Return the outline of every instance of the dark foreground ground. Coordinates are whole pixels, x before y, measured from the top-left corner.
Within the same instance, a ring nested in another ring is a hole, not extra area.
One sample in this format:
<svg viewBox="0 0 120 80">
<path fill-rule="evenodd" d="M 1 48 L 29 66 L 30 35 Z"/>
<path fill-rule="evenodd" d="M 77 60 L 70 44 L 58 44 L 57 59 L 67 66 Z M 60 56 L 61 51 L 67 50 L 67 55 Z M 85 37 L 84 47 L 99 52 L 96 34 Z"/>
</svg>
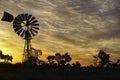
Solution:
<svg viewBox="0 0 120 80">
<path fill-rule="evenodd" d="M 102 68 L 86 67 L 79 67 L 63 66 L 50 66 L 46 65 L 42 66 L 30 66 L 26 65 L 28 66 L 18 65 L 0 65 L 0 80 L 120 80 L 120 68 Z"/>
</svg>

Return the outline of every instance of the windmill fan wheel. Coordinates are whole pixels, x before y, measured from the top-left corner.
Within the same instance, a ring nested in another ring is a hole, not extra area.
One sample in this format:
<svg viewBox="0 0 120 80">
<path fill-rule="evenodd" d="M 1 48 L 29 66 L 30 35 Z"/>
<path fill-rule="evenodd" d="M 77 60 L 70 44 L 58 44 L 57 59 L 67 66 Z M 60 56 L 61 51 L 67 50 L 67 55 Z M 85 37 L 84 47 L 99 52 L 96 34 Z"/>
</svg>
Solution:
<svg viewBox="0 0 120 80">
<path fill-rule="evenodd" d="M 34 19 L 36 18 L 34 17 L 30 14 L 24 13 L 22 14 L 21 14 L 16 17 L 15 18 L 13 22 L 13 27 L 15 32 L 20 36 L 25 39 L 30 39 L 34 36 L 36 35 L 34 34 L 37 34 L 39 29 L 39 25 L 38 20 Z"/>
</svg>

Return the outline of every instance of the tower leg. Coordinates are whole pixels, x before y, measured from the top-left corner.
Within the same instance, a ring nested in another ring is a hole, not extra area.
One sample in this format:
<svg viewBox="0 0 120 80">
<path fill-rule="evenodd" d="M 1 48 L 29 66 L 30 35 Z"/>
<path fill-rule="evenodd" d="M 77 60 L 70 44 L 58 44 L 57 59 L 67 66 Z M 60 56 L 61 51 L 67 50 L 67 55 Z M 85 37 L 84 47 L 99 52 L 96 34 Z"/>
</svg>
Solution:
<svg viewBox="0 0 120 80">
<path fill-rule="evenodd" d="M 27 61 L 30 56 L 32 56 L 31 41 L 29 39 L 25 41 L 24 50 L 22 62 L 23 62 Z"/>
</svg>

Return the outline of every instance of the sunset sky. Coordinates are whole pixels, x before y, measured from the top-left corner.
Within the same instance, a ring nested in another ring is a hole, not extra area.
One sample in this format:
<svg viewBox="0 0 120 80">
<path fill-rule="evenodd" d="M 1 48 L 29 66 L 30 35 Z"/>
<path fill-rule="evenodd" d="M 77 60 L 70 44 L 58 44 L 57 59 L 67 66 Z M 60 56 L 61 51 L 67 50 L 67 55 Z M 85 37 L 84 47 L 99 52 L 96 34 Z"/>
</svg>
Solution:
<svg viewBox="0 0 120 80">
<path fill-rule="evenodd" d="M 100 49 L 101 49 L 107 52 L 111 56 L 110 60 L 117 60 L 120 56 L 120 0 L 0 0 L 0 19 L 2 18 L 4 10 L 10 13 L 15 17 L 19 14 L 24 13 L 29 13 L 36 17 L 39 21 L 40 26 L 40 29 L 38 33 L 32 40 L 32 47 L 39 49 L 43 51 L 43 55 L 40 58 L 45 60 L 45 57 L 49 55 L 53 55 L 57 52 L 59 52 L 63 55 L 66 51 L 70 54 L 73 59 L 72 61 L 78 61 L 83 65 L 87 65 L 91 64 L 93 59 L 92 56 L 98 53 Z M 25 40 L 23 39 L 14 32 L 13 27 L 13 23 L 6 22 L 2 21 L 0 21 L 0 48 L 3 52 L 4 54 L 8 54 L 13 56 L 13 63 L 20 62 L 22 61 L 22 57 L 24 46 L 24 44 Z"/>
</svg>

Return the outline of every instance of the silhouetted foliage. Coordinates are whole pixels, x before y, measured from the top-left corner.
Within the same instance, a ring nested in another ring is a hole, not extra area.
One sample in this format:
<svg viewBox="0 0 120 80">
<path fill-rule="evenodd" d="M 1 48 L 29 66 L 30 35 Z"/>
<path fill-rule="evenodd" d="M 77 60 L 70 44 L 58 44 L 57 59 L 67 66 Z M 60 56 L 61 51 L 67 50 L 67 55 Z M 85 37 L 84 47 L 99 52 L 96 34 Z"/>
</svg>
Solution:
<svg viewBox="0 0 120 80">
<path fill-rule="evenodd" d="M 62 55 L 60 53 L 56 53 L 55 56 L 55 60 L 57 61 L 58 65 L 61 65 L 62 59 Z"/>
<path fill-rule="evenodd" d="M 95 55 L 93 56 L 94 60 L 94 66 L 97 67 L 109 67 L 111 64 L 109 58 L 110 60 L 110 58 L 109 54 L 105 54 L 107 53 L 102 50 L 100 50 L 98 54 L 99 55 Z"/>
<path fill-rule="evenodd" d="M 27 59 L 29 60 L 27 60 L 22 64 L 31 65 L 32 66 L 37 65 L 38 61 L 39 63 L 40 61 L 37 57 L 31 56 Z"/>
<path fill-rule="evenodd" d="M 57 53 L 53 56 L 48 56 L 47 58 L 49 63 L 51 64 L 55 64 L 55 60 L 56 61 L 58 65 L 64 65 L 69 64 L 69 63 L 72 59 L 68 53 L 66 53 L 62 55 L 59 53 Z"/>
<path fill-rule="evenodd" d="M 109 54 L 107 54 L 102 50 L 100 50 L 98 54 L 98 56 L 100 59 L 101 60 L 99 65 L 100 67 L 109 66 L 110 65 L 110 61 L 109 58 L 110 58 Z"/>
<path fill-rule="evenodd" d="M 54 63 L 55 56 L 49 56 L 47 57 L 49 64 L 53 65 L 51 64 L 55 64 Z"/>
<path fill-rule="evenodd" d="M 116 62 L 112 62 L 112 60 L 109 66 L 111 68 L 119 68 L 120 66 L 120 61 L 119 58 Z"/>
<path fill-rule="evenodd" d="M 99 59 L 98 55 L 93 55 L 94 60 L 93 61 L 94 66 L 97 67 L 99 64 Z"/>
<path fill-rule="evenodd" d="M 81 64 L 77 61 L 74 63 L 72 63 L 72 66 L 76 68 L 80 68 L 81 66 Z"/>
<path fill-rule="evenodd" d="M 9 61 L 12 62 L 13 57 L 9 55 L 4 55 L 0 49 L 0 59 L 3 59 L 5 63 L 8 63 Z"/>
<path fill-rule="evenodd" d="M 120 64 L 120 59 L 118 59 L 116 63 L 119 64 Z"/>
<path fill-rule="evenodd" d="M 63 58 L 66 60 L 64 61 L 68 63 L 73 59 L 70 57 L 71 56 L 67 54 L 69 53 L 65 53 L 63 56 Z"/>
<path fill-rule="evenodd" d="M 119 75 L 120 73 L 120 66 L 119 64 L 120 60 L 117 60 L 114 64 L 110 64 L 111 67 L 103 67 L 109 64 L 107 63 L 111 62 L 109 61 L 109 57 L 107 57 L 107 60 L 104 60 L 104 56 L 105 58 L 108 54 L 101 52 L 99 52 L 98 55 L 92 56 L 97 60 L 95 61 L 97 66 L 98 67 L 96 67 L 92 65 L 86 67 L 82 67 L 80 63 L 80 62 L 77 61 L 71 64 L 69 63 L 72 59 L 72 57 L 67 53 L 63 54 L 57 53 L 55 55 L 49 56 L 46 57 L 48 61 L 46 62 L 44 61 L 39 59 L 39 58 L 34 56 L 30 56 L 29 58 L 26 62 L 22 63 L 11 64 L 9 63 L 0 63 L 0 74 L 1 80 L 29 80 L 33 79 L 38 80 L 71 80 L 88 80 L 92 79 L 97 80 L 115 80 L 120 79 Z M 100 66 L 102 62 L 102 65 L 104 62 L 104 65 Z M 8 75 L 7 77 L 5 76 Z"/>
</svg>

